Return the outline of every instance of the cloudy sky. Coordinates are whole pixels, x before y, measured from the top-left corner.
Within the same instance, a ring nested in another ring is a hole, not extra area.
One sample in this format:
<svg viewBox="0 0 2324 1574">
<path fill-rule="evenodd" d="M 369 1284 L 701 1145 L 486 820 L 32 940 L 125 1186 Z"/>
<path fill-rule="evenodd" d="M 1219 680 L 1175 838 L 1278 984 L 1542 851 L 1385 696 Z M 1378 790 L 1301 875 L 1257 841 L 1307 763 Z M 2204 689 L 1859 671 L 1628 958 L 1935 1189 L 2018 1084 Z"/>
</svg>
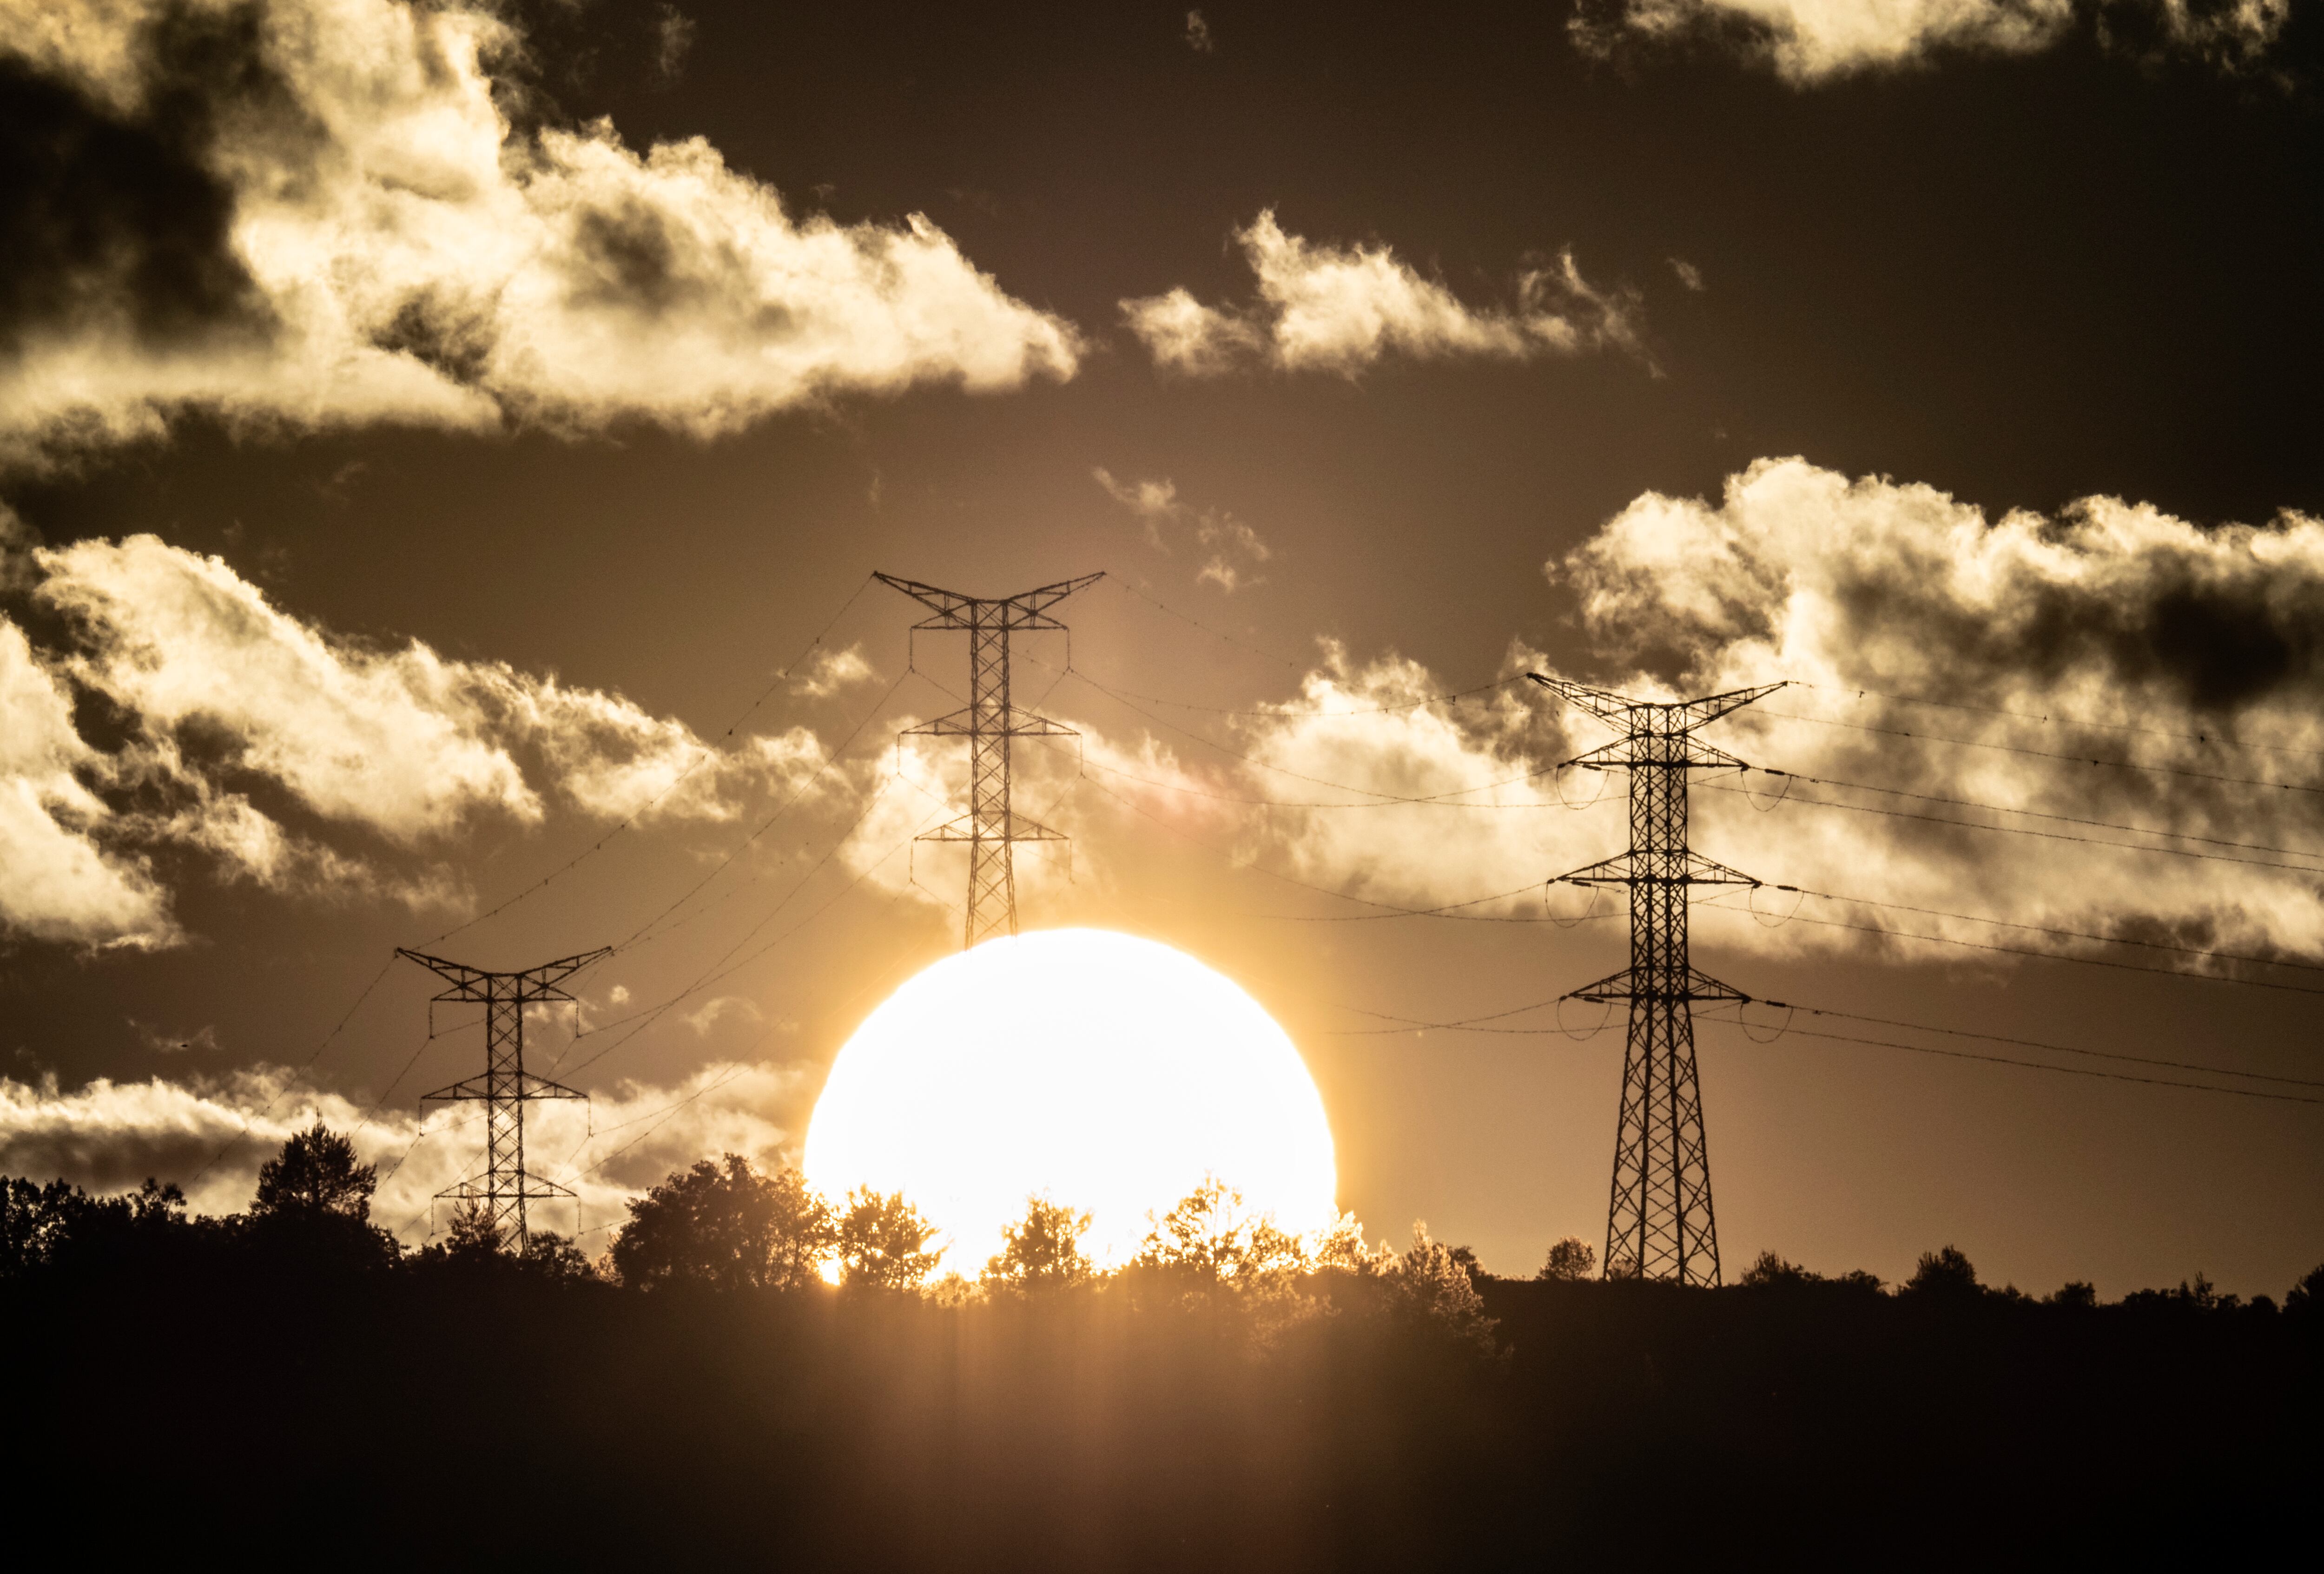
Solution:
<svg viewBox="0 0 2324 1574">
<path fill-rule="evenodd" d="M 1621 962 L 1611 901 L 1545 881 L 1621 847 L 1620 784 L 1555 766 L 1606 735 L 1520 679 L 1528 667 L 1652 695 L 1792 682 L 1716 736 L 1763 771 L 1697 782 L 1698 847 L 1775 885 L 1697 913 L 1697 961 L 1772 1007 L 1698 1030 L 1723 1251 L 1904 1275 L 1918 1251 L 1953 1240 L 1995 1281 L 2122 1290 L 2192 1275 L 2274 1294 L 2324 1252 L 2324 482 L 2314 367 L 2324 346 L 2324 26 L 2313 0 L 1596 0 L 1574 9 L 1167 6 L 992 11 L 363 0 L 0 1 L 0 1170 L 121 1187 L 153 1173 L 235 1208 L 267 1144 L 320 1113 L 388 1167 L 386 1221 L 424 1236 L 427 1196 L 474 1166 L 477 1133 L 415 1098 L 468 1072 L 480 1046 L 398 943 L 503 968 L 618 944 L 532 1042 L 595 1105 L 549 1110 L 532 1146 L 601 1228 L 632 1191 L 704 1151 L 790 1152 L 838 1044 L 895 982 L 958 943 L 963 870 L 911 836 L 958 811 L 965 761 L 900 731 L 958 703 L 966 656 L 871 571 L 993 595 L 1103 569 L 1019 666 L 1019 691 L 1084 733 L 1077 749 L 1022 749 L 1018 799 L 1075 839 L 1020 869 L 1027 924 L 1103 923 L 1177 943 L 1243 982 L 1299 1040 L 1334 1121 L 1345 1203 L 1387 1235 L 1416 1216 L 1515 1274 L 1565 1233 L 1600 1238 L 1622 1045 L 1591 1007 L 1527 1010 Z"/>
</svg>

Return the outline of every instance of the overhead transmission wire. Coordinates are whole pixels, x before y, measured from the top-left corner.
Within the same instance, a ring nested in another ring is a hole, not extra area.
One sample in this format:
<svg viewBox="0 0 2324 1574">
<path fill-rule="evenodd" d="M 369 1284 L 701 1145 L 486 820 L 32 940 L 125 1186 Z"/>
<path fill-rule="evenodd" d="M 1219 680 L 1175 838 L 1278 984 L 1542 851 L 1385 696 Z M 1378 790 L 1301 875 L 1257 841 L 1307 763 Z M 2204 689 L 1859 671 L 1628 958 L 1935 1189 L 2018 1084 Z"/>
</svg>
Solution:
<svg viewBox="0 0 2324 1574">
<path fill-rule="evenodd" d="M 803 925 L 794 925 L 768 944 L 730 966 L 725 965 L 779 914 L 851 841 L 894 780 L 891 774 L 869 796 L 856 820 L 814 866 L 807 870 L 776 906 L 683 990 L 650 1007 L 580 1032 L 549 1069 L 552 1076 L 584 1040 L 632 1023 L 632 1030 L 572 1067 L 574 1075 L 631 1040 L 686 999 L 763 954 Z M 833 904 L 828 901 L 801 923 L 811 921 Z M 837 895 L 844 896 L 864 878 L 861 874 Z"/>
<path fill-rule="evenodd" d="M 357 996 L 355 1001 L 324 1036 L 316 1048 L 296 1070 L 300 1076 L 309 1070 L 344 1031 L 395 964 L 392 955 Z M 239 1130 L 225 1141 L 194 1173 L 188 1184 L 197 1183 L 249 1134 L 254 1124 L 272 1114 L 291 1091 L 292 1083 L 287 1079 L 265 1106 L 254 1115 L 245 1116 Z"/>
<path fill-rule="evenodd" d="M 2101 722 L 2054 713 L 2039 713 L 2000 707 L 1896 694 L 1854 686 L 1818 684 L 1794 678 L 1799 686 L 1859 698 L 1868 696 L 1897 704 L 1997 715 L 2052 725 L 2061 725 L 2153 736 L 2218 748 L 2324 758 L 2324 749 L 2222 738 L 2202 733 L 2186 733 L 2134 723 Z"/>
<path fill-rule="evenodd" d="M 715 748 L 705 748 L 682 771 L 630 811 L 619 823 L 545 876 L 500 903 L 425 943 L 432 946 L 484 922 L 547 888 L 550 883 L 603 849 L 675 791 L 711 759 L 720 757 Z M 720 744 L 730 739 L 759 711 L 788 679 L 792 671 L 823 645 L 824 640 L 874 581 L 869 574 L 841 607 L 793 660 L 778 670 L 771 681 L 718 736 Z"/>
<path fill-rule="evenodd" d="M 1744 768 L 1746 773 L 1757 773 L 1813 785 L 2037 819 L 2135 834 L 2196 842 L 2209 845 L 2310 860 L 2324 866 L 2324 852 L 2204 836 L 2198 833 L 2129 824 L 1848 781 L 1756 766 Z M 2234 858 L 2182 849 L 2157 847 L 2053 833 L 2059 839 L 2089 841 L 2091 844 L 2274 868 L 2292 868 L 2264 861 Z M 2021 834 L 2043 834 L 2024 828 L 1936 817 L 1906 815 L 1941 824 Z M 1802 803 L 1865 813 L 1893 812 L 1813 798 L 1800 798 Z M 1707 780 L 1700 785 L 1710 790 L 1751 795 L 1748 787 L 1729 787 Z M 2296 872 L 2324 872 L 2324 867 L 2312 870 L 2302 868 Z"/>
<path fill-rule="evenodd" d="M 2312 1105 L 2324 1104 L 2324 1098 L 2194 1082 L 2000 1056 L 1793 1026 L 1784 1030 L 1785 1034 L 1950 1058 L 2007 1065 L 2061 1074 L 2227 1095 L 2248 1099 Z M 1699 1020 L 1748 1030 L 1739 1019 L 1708 1015 Z"/>
<path fill-rule="evenodd" d="M 1881 735 L 2053 759 L 2068 763 L 2209 781 L 2223 784 L 2324 795 L 2324 786 L 2230 776 L 2186 768 L 2102 759 L 1983 740 L 1956 738 L 1840 719 L 1764 710 L 1757 713 L 1769 718 L 1849 729 Z"/>
<path fill-rule="evenodd" d="M 1759 1038 L 1750 1024 L 1740 1017 L 1704 1014 L 1697 1021 L 1739 1027 L 1762 1045 L 1794 1035 L 2189 1091 L 2312 1104 L 2324 1103 L 2322 1098 L 2158 1078 L 1997 1055 L 1983 1054 L 1811 1030 L 1788 1022 L 1768 1038 Z M 2044 1051 L 2306 1088 L 2324 1089 L 2324 1081 L 2256 1072 L 2209 1063 L 2189 1063 L 1912 1022 L 1774 1001 L 1761 1001 L 1796 1014 L 1840 1019 Z M 1324 1036 L 1338 1037 L 1398 1037 L 1416 1032 L 1445 1031 L 1509 1036 L 1587 1037 L 1609 1025 L 1604 1022 L 1577 1034 L 1564 1026 L 1516 1027 L 1486 1025 L 1558 1006 L 1570 997 L 1561 997 L 1482 1016 L 1447 1021 L 1432 1021 L 1342 1005 L 1342 1009 L 1399 1025 L 1387 1028 L 1323 1029 Z"/>
<path fill-rule="evenodd" d="M 1766 885 L 1761 888 L 1846 905 L 1872 907 L 2101 943 L 2173 953 L 2209 959 L 2324 973 L 2324 965 L 2315 962 L 2085 931 L 1822 892 L 1791 885 Z M 1737 909 L 1729 903 L 1720 908 L 1725 911 L 1750 910 L 1771 928 L 1794 920 L 1795 912 L 1771 922 L 1752 909 Z M 1703 906 L 1719 906 L 1716 898 Z"/>
<path fill-rule="evenodd" d="M 806 796 L 845 754 L 863 731 L 890 700 L 909 674 L 908 669 L 898 677 L 863 714 L 837 748 L 827 754 L 821 767 L 739 842 L 702 878 L 613 947 L 614 953 L 628 950 L 650 930 L 708 886 Z"/>
</svg>

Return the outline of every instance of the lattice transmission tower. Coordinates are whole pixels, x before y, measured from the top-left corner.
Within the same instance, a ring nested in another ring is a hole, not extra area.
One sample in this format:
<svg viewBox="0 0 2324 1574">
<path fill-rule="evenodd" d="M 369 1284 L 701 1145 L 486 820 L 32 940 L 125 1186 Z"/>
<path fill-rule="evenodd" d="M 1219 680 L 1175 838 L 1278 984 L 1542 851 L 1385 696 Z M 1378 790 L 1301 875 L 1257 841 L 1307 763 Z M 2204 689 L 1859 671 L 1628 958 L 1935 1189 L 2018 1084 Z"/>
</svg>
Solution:
<svg viewBox="0 0 2324 1574">
<path fill-rule="evenodd" d="M 874 577 L 929 607 L 936 615 L 913 626 L 921 631 L 965 631 L 971 634 L 971 695 L 968 707 L 909 730 L 912 734 L 967 737 L 972 747 L 971 807 L 969 814 L 922 836 L 919 840 L 967 843 L 971 853 L 964 946 L 970 948 L 994 935 L 1017 934 L 1012 846 L 1020 842 L 1063 841 L 1063 834 L 1014 812 L 1010 800 L 1011 740 L 1025 736 L 1077 736 L 1074 730 L 1012 705 L 1009 642 L 1013 632 L 1065 630 L 1047 610 L 1104 576 L 1099 572 L 1003 598 L 973 598 L 883 574 Z"/>
<path fill-rule="evenodd" d="M 1567 763 L 1588 769 L 1622 768 L 1629 771 L 1629 849 L 1560 878 L 1579 886 L 1625 885 L 1629 890 L 1630 965 L 1616 974 L 1569 993 L 1566 999 L 1628 1003 L 1628 1036 L 1604 1262 L 1604 1275 L 1717 1285 L 1721 1275 L 1693 1040 L 1692 1004 L 1699 999 L 1748 1003 L 1752 998 L 1700 971 L 1690 963 L 1688 911 L 1692 888 L 1708 885 L 1759 886 L 1762 882 L 1692 851 L 1688 844 L 1688 772 L 1700 768 L 1739 769 L 1744 762 L 1693 736 L 1696 730 L 1784 686 L 1779 683 L 1673 704 L 1646 703 L 1535 673 L 1531 679 L 1618 731 L 1623 736 Z"/>
<path fill-rule="evenodd" d="M 486 1167 L 481 1178 L 468 1180 L 437 1194 L 439 1199 L 471 1202 L 484 1209 L 491 1223 L 521 1249 L 529 1240 L 528 1201 L 574 1196 L 570 1190 L 531 1174 L 525 1168 L 523 1105 L 540 1100 L 585 1098 L 581 1092 L 524 1071 L 524 1012 L 532 1004 L 574 1000 L 558 984 L 577 971 L 610 954 L 612 948 L 602 948 L 519 971 L 490 971 L 400 947 L 396 953 L 431 970 L 453 986 L 433 1001 L 485 1004 L 486 1069 L 481 1077 L 469 1078 L 423 1096 L 421 1102 L 475 1100 L 486 1105 Z"/>
</svg>

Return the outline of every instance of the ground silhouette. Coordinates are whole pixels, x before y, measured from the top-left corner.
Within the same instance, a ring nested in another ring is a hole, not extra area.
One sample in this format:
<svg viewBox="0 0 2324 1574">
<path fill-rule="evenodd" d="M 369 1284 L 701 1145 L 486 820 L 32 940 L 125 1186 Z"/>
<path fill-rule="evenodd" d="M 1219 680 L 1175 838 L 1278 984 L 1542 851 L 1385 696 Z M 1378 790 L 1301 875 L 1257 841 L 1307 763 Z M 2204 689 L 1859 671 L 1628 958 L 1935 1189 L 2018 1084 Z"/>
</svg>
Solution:
<svg viewBox="0 0 2324 1574">
<path fill-rule="evenodd" d="M 1563 1248 L 1531 1280 L 1494 1279 L 1425 1231 L 1392 1253 L 1353 1233 L 1297 1243 L 1210 1186 L 1159 1222 L 1136 1264 L 1103 1275 L 1078 1254 L 1079 1216 L 1038 1198 L 980 1280 L 893 1287 L 931 1247 L 905 1200 L 861 1193 L 832 1217 L 795 1182 L 731 1157 L 694 1165 L 641 1199 L 611 1250 L 595 1263 L 553 1235 L 518 1253 L 478 1214 L 420 1252 L 401 1251 L 366 1221 L 370 1176 L 324 1132 L 292 1138 L 247 1214 L 194 1220 L 171 1187 L 94 1199 L 63 1184 L 0 1183 L 0 1312 L 14 1354 L 7 1476 L 21 1527 L 109 1482 L 121 1511 L 75 1516 L 84 1558 L 301 1546 L 334 1562 L 693 1562 L 826 1569 L 1434 1569 L 1601 1563 L 1959 1563 L 2159 1555 L 2176 1542 L 2216 1559 L 2306 1539 L 2318 1464 L 2324 1268 L 2274 1303 L 2221 1295 L 2202 1278 L 2103 1305 L 2082 1285 L 2041 1299 L 1985 1286 L 1960 1251 L 1932 1250 L 1901 1287 L 1859 1273 L 1829 1277 L 1768 1253 L 1722 1290 L 1592 1279 Z M 854 1283 L 823 1282 L 856 1215 Z"/>
</svg>

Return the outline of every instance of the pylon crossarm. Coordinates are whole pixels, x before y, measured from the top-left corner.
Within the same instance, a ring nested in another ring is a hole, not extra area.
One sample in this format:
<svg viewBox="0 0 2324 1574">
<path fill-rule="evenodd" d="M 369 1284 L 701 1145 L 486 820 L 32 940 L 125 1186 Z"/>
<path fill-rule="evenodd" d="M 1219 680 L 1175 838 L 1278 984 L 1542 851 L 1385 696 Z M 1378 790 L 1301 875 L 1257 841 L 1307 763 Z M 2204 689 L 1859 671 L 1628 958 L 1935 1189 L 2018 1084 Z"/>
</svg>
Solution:
<svg viewBox="0 0 2324 1574">
<path fill-rule="evenodd" d="M 1065 841 L 1070 839 L 1063 833 L 1024 816 L 1011 813 L 1005 834 L 990 828 L 980 828 L 973 815 L 964 815 L 933 830 L 920 833 L 915 840 L 936 842 L 1015 842 Z"/>
<path fill-rule="evenodd" d="M 1594 1003 L 1606 1003 L 1631 999 L 1637 992 L 1632 969 L 1625 968 L 1619 971 L 1592 983 L 1570 991 L 1561 999 L 1583 1000 Z"/>
<path fill-rule="evenodd" d="M 530 1073 L 522 1073 L 514 1091 L 493 1088 L 491 1073 L 484 1077 L 466 1079 L 421 1096 L 421 1102 L 476 1100 L 489 1099 L 530 1100 L 586 1099 L 588 1094 Z"/>
<path fill-rule="evenodd" d="M 1748 705 L 1790 685 L 1784 680 L 1692 700 L 1679 707 L 1689 718 L 1688 727 L 1698 727 Z"/>
<path fill-rule="evenodd" d="M 1687 999 L 1698 1001 L 1723 1001 L 1739 1004 L 1752 1003 L 1755 998 L 1704 973 L 1689 965 Z"/>
<path fill-rule="evenodd" d="M 1632 857 L 1627 851 L 1558 877 L 1550 883 L 1566 883 L 1580 886 L 1593 886 L 1600 884 L 1629 884 L 1632 878 Z"/>
<path fill-rule="evenodd" d="M 1526 676 L 1545 688 L 1557 695 L 1567 703 L 1611 725 L 1627 727 L 1628 714 L 1637 703 L 1624 695 L 1530 671 Z"/>
<path fill-rule="evenodd" d="M 1079 736 L 1077 730 L 1028 712 L 1012 708 L 1004 722 L 998 723 L 979 714 L 973 706 L 903 730 L 903 735 L 951 736 Z"/>
<path fill-rule="evenodd" d="M 569 1198 L 575 1195 L 573 1190 L 527 1173 L 521 1192 L 504 1186 L 497 1194 L 499 1199 L 512 1201 L 521 1196 L 526 1200 Z M 438 1200 L 459 1201 L 469 1200 L 486 1201 L 494 1200 L 494 1193 L 472 1179 L 434 1194 Z"/>
<path fill-rule="evenodd" d="M 1038 617 L 1049 607 L 1104 578 L 1103 570 L 1047 585 L 1008 598 L 1007 604 L 1013 611 L 1020 611 L 1029 618 Z M 1013 627 L 1050 626 L 1011 622 Z"/>
<path fill-rule="evenodd" d="M 1690 850 L 1687 854 L 1687 869 L 1683 882 L 1693 885 L 1721 885 L 1758 887 L 1764 883 L 1757 879 Z"/>
</svg>

